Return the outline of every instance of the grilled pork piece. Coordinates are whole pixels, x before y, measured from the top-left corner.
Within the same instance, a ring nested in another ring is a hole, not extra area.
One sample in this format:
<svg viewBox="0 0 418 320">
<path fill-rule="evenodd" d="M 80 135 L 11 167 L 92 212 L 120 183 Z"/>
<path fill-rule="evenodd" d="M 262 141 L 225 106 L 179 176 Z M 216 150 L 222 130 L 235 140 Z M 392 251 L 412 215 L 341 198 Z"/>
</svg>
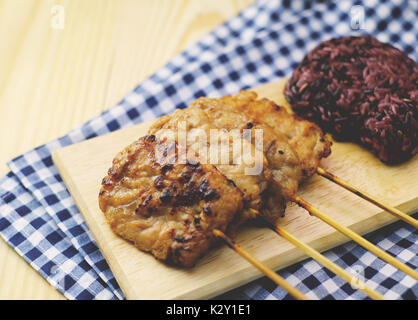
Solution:
<svg viewBox="0 0 418 320">
<path fill-rule="evenodd" d="M 254 143 L 255 132 L 257 129 L 263 131 L 263 144 L 256 147 L 264 152 L 268 162 L 268 166 L 272 173 L 271 190 L 275 195 L 279 194 L 288 199 L 296 193 L 301 177 L 301 170 L 299 158 L 289 143 L 287 136 L 278 131 L 275 131 L 271 126 L 250 114 L 249 114 L 238 109 L 244 103 L 249 103 L 253 101 L 249 100 L 242 100 L 241 97 L 246 92 L 243 92 L 237 95 L 220 98 L 199 98 L 192 103 L 191 107 L 195 106 L 205 111 L 209 119 L 218 127 L 228 130 L 239 129 L 239 130 L 250 129 L 252 133 L 250 142 Z"/>
<path fill-rule="evenodd" d="M 187 163 L 181 164 L 176 161 L 183 151 L 178 148 L 176 142 L 158 140 L 152 134 L 136 141 L 119 153 L 113 161 L 113 166 L 109 169 L 108 174 L 103 180 L 99 196 L 100 207 L 114 232 L 123 238 L 134 243 L 137 248 L 152 253 L 156 258 L 179 265 L 189 267 L 194 265 L 215 240 L 211 230 L 216 229 L 225 231 L 237 212 L 242 210 L 243 203 L 241 191 L 212 165 L 198 163 L 199 159 L 189 154 Z"/>
<path fill-rule="evenodd" d="M 257 100 L 257 94 L 252 91 L 242 91 L 238 94 L 233 96 L 228 96 L 218 99 L 201 98 L 196 100 L 192 105 L 210 106 L 213 105 L 220 109 L 233 108 L 240 112 L 244 112 L 246 116 L 255 119 L 268 125 L 281 137 L 285 136 L 289 144 L 297 154 L 304 179 L 309 177 L 315 173 L 321 159 L 328 157 L 331 152 L 331 147 L 332 143 L 325 137 L 323 132 L 315 123 L 308 121 L 288 112 L 284 107 L 277 106 L 273 101 L 264 98 Z"/>
<path fill-rule="evenodd" d="M 200 152 L 199 156 L 202 158 L 207 158 L 207 161 L 216 166 L 227 178 L 232 180 L 243 193 L 244 197 L 244 210 L 235 221 L 233 226 L 237 226 L 247 220 L 255 217 L 254 213 L 251 209 L 258 211 L 266 208 L 270 217 L 275 219 L 283 214 L 286 202 L 281 193 L 274 193 L 274 199 L 267 200 L 271 194 L 268 189 L 271 184 L 272 178 L 272 174 L 265 156 L 262 151 L 256 149 L 253 144 L 240 136 L 242 132 L 238 130 L 238 136 L 233 134 L 231 131 L 223 133 L 223 138 L 229 134 L 232 139 L 220 139 L 218 144 L 210 144 L 210 138 L 211 130 L 216 129 L 229 129 L 232 125 L 224 126 L 224 123 L 221 124 L 214 122 L 213 117 L 200 108 L 191 106 L 182 110 L 178 109 L 171 114 L 160 118 L 149 128 L 149 133 L 161 138 L 165 138 L 170 139 L 169 135 L 173 133 L 175 135 L 170 138 L 178 141 L 179 128 L 183 125 L 188 138 L 185 144 L 193 151 Z M 203 142 L 199 142 L 199 139 L 192 139 L 197 136 L 198 130 L 203 130 L 206 136 Z M 238 155 L 233 153 L 233 143 L 241 144 L 241 151 Z M 222 162 L 223 150 L 229 150 L 228 162 Z M 247 171 L 256 166 L 260 166 L 261 170 L 257 174 Z M 211 152 L 217 154 L 217 162 L 213 163 L 209 157 Z M 224 119 L 232 120 L 225 111 Z M 260 163 L 254 163 L 258 157 L 261 158 Z M 268 211 L 265 204 L 269 203 Z"/>
</svg>

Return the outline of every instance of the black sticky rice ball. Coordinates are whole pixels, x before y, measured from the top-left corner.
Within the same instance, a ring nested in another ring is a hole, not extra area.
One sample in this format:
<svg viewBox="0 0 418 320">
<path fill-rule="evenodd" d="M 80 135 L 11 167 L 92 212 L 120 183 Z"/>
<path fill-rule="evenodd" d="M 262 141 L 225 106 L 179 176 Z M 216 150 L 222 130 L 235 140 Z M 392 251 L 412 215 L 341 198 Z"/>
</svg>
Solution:
<svg viewBox="0 0 418 320">
<path fill-rule="evenodd" d="M 336 38 L 321 43 L 306 56 L 294 72 L 285 89 L 285 95 L 294 110 L 298 115 L 318 123 L 324 130 L 333 134 L 336 139 L 360 142 L 376 154 L 384 163 L 398 163 L 406 160 L 418 153 L 418 65 L 403 52 L 370 36 Z"/>
</svg>

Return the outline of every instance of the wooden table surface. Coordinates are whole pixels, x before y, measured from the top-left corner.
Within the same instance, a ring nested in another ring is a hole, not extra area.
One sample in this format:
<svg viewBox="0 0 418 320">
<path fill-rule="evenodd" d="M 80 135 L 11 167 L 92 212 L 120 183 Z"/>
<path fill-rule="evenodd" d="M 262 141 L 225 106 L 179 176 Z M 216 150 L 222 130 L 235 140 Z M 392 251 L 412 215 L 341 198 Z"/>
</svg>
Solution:
<svg viewBox="0 0 418 320">
<path fill-rule="evenodd" d="M 0 173 L 4 175 L 8 170 L 6 162 L 15 156 L 61 135 L 115 104 L 142 80 L 149 76 L 172 57 L 215 27 L 248 6 L 253 0 L 57 0 L 0 0 L 0 38 L 2 42 L 0 57 Z M 0 299 L 63 299 L 62 295 L 51 286 L 3 241 L 0 241 Z M 64 16 L 64 25 L 60 24 L 61 8 Z M 55 11 L 55 5 L 61 6 Z"/>
</svg>

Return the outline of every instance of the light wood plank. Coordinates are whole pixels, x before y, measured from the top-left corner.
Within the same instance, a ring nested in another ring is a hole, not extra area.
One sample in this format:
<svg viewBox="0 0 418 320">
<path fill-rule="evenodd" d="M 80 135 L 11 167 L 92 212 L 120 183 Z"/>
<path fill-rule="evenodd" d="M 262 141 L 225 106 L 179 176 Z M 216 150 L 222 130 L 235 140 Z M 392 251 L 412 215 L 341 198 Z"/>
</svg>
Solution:
<svg viewBox="0 0 418 320">
<path fill-rule="evenodd" d="M 57 150 L 52 156 L 67 186 L 86 220 L 125 294 L 130 299 L 195 299 L 212 297 L 261 276 L 260 272 L 225 246 L 213 249 L 192 269 L 173 268 L 155 260 L 151 255 L 138 251 L 134 246 L 118 237 L 112 232 L 98 206 L 98 195 L 101 180 L 105 175 L 115 154 L 140 136 L 145 135 L 150 124 L 149 122 Z M 418 178 L 418 157 L 402 165 L 388 167 L 383 164 L 369 152 L 356 145 L 349 143 L 334 143 L 332 155 L 323 161 L 323 167 L 361 188 L 406 212 L 412 212 L 418 208 L 417 187 L 416 182 Z M 360 233 L 369 232 L 395 220 L 393 216 L 359 198 L 338 186 L 318 176 L 314 176 L 303 185 L 299 193 L 302 197 L 311 202 L 342 224 Z M 237 242 L 273 269 L 279 269 L 305 258 L 302 252 L 266 228 L 247 227 L 240 230 L 236 238 Z M 297 206 L 291 204 L 286 211 L 286 216 L 278 223 L 297 237 L 319 250 L 323 251 L 347 241 L 341 234 Z M 282 95 L 285 79 L 256 89 L 260 96 L 270 98 L 279 104 L 288 106 Z"/>
</svg>

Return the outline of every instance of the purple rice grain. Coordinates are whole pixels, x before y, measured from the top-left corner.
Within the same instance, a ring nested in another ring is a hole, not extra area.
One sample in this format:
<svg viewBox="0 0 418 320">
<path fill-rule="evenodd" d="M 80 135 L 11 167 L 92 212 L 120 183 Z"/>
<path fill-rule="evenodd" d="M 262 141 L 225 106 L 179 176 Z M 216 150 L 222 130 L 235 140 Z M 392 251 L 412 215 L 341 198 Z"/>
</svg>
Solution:
<svg viewBox="0 0 418 320">
<path fill-rule="evenodd" d="M 383 162 L 392 164 L 406 161 L 418 152 L 418 65 L 403 52 L 370 36 L 335 38 L 321 43 L 304 58 L 291 77 L 285 89 L 285 96 L 297 114 L 317 123 L 326 131 L 330 132 L 338 140 L 359 142 L 376 154 Z"/>
</svg>

